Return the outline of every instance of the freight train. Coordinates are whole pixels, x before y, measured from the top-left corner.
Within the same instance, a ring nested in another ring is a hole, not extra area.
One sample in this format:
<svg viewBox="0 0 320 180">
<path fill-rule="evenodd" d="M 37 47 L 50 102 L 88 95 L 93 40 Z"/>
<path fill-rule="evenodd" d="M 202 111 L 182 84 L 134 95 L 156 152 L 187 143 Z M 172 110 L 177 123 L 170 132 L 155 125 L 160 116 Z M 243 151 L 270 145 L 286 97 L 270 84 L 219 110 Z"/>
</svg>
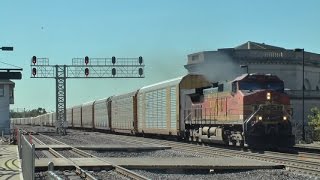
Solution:
<svg viewBox="0 0 320 180">
<path fill-rule="evenodd" d="M 289 97 L 284 91 L 284 83 L 277 76 L 268 74 L 245 74 L 235 78 L 234 80 L 221 83 L 212 83 L 206 79 L 203 75 L 189 74 L 188 75 L 147 86 L 126 94 L 117 95 L 76 106 L 67 109 L 67 121 L 70 128 L 82 128 L 143 135 L 156 135 L 174 137 L 185 140 L 209 143 L 217 143 L 238 146 L 247 146 L 252 147 L 263 146 L 289 147 L 295 145 L 295 138 L 292 134 L 291 117 L 292 111 Z M 13 124 L 25 124 L 36 125 L 55 126 L 55 113 L 50 113 L 41 116 L 29 118 L 20 118 L 12 119 Z"/>
</svg>

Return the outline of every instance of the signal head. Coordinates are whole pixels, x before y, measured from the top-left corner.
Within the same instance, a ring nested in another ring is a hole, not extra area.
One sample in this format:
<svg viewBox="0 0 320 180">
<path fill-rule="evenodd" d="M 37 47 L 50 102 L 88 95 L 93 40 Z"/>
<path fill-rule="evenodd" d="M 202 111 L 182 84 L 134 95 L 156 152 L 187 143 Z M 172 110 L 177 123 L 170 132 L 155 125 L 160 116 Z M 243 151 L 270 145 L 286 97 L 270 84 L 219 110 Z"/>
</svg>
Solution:
<svg viewBox="0 0 320 180">
<path fill-rule="evenodd" d="M 89 62 L 89 57 L 87 56 L 85 56 L 85 64 L 87 65 Z"/>
<path fill-rule="evenodd" d="M 139 75 L 142 76 L 143 74 L 143 70 L 144 69 L 140 68 L 139 68 L 138 72 L 139 70 Z"/>
<path fill-rule="evenodd" d="M 32 75 L 35 76 L 36 76 L 36 72 L 37 74 L 36 70 L 37 72 L 36 68 L 32 68 Z"/>
<path fill-rule="evenodd" d="M 116 69 L 114 68 L 112 68 L 112 75 L 115 76 L 116 74 Z"/>
<path fill-rule="evenodd" d="M 143 60 L 142 56 L 140 56 L 138 61 L 139 61 L 140 66 L 143 62 Z"/>
<path fill-rule="evenodd" d="M 85 68 L 85 75 L 88 76 L 89 74 L 89 68 Z"/>
<path fill-rule="evenodd" d="M 35 64 L 36 64 L 37 60 L 37 58 L 38 57 L 34 56 L 32 58 L 32 63 Z"/>
<path fill-rule="evenodd" d="M 112 64 L 115 64 L 116 62 L 116 57 L 114 55 L 112 58 Z"/>
</svg>

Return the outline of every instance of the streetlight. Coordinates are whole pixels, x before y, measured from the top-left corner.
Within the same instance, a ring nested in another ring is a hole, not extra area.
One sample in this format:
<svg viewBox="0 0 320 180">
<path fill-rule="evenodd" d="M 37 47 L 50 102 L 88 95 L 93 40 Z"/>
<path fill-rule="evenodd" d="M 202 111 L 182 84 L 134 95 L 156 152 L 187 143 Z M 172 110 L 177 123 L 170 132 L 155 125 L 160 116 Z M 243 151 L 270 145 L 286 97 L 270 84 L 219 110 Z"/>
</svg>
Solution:
<svg viewBox="0 0 320 180">
<path fill-rule="evenodd" d="M 0 47 L 1 50 L 4 51 L 13 51 L 13 47 Z"/>
<path fill-rule="evenodd" d="M 241 68 L 246 68 L 246 71 L 248 75 L 248 65 L 240 65 Z"/>
<path fill-rule="evenodd" d="M 304 115 L 304 93 L 305 89 L 304 84 L 304 48 L 300 49 L 301 48 L 297 48 L 293 51 L 298 52 L 302 52 L 302 124 L 303 122 L 302 127 L 302 140 L 305 141 L 305 130 Z"/>
</svg>

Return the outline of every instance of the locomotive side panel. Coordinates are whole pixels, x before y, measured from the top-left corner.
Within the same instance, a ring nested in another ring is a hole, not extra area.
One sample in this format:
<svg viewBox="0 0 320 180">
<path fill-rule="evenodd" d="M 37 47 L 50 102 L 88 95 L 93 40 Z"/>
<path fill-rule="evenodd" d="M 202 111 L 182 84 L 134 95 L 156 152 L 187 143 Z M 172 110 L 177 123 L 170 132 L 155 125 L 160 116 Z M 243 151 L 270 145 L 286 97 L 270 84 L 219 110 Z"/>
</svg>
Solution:
<svg viewBox="0 0 320 180">
<path fill-rule="evenodd" d="M 202 105 L 202 110 L 201 115 L 202 117 L 196 119 L 201 119 L 206 121 L 210 124 L 242 124 L 243 122 L 243 98 L 237 94 L 233 95 L 229 92 L 217 93 L 219 92 L 205 92 L 204 95 L 204 102 L 200 105 Z"/>
</svg>

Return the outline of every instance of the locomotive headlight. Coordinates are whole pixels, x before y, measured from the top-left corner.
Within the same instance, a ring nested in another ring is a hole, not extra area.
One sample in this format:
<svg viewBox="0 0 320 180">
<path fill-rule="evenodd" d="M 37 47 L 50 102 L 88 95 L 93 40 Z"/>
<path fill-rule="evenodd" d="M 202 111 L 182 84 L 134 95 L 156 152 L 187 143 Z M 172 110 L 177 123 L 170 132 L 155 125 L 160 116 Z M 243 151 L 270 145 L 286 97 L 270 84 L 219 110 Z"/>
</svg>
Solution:
<svg viewBox="0 0 320 180">
<path fill-rule="evenodd" d="M 283 120 L 285 120 L 286 122 L 287 118 L 286 116 L 285 116 L 283 116 Z"/>
<path fill-rule="evenodd" d="M 271 93 L 269 91 L 266 96 L 267 100 L 271 100 Z"/>
<path fill-rule="evenodd" d="M 262 116 L 259 116 L 258 119 L 259 120 L 261 121 L 262 120 Z"/>
</svg>

